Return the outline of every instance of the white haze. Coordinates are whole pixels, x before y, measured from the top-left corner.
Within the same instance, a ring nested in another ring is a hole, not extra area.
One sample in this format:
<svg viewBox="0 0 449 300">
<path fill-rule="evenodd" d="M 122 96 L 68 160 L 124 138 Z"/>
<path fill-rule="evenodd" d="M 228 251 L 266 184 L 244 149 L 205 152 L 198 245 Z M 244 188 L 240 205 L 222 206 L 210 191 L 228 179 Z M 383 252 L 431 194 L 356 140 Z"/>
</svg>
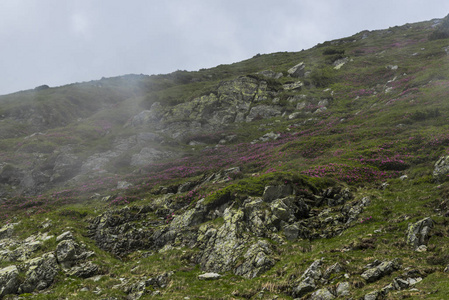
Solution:
<svg viewBox="0 0 449 300">
<path fill-rule="evenodd" d="M 54 86 L 127 74 L 156 74 L 167 73 L 177 70 L 196 70 L 248 59 L 258 53 L 269 53 L 283 51 L 298 51 L 312 47 L 318 43 L 352 35 L 363 30 L 381 29 L 436 18 L 442 18 L 449 13 L 449 0 L 378 0 L 374 1 L 346 0 L 226 0 L 132 0 L 128 1 L 108 0 L 41 0 L 0 0 L 0 39 L 2 43 L 0 66 L 0 95 L 47 84 Z"/>
</svg>

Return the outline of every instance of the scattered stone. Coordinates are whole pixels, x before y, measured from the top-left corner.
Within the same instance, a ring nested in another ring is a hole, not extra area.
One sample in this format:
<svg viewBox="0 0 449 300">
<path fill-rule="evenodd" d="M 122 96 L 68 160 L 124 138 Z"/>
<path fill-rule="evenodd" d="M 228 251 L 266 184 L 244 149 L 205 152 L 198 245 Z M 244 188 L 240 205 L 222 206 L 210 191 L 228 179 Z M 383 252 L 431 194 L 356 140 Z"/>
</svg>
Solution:
<svg viewBox="0 0 449 300">
<path fill-rule="evenodd" d="M 205 273 L 200 275 L 199 274 L 198 279 L 203 280 L 216 280 L 220 278 L 221 276 L 220 274 L 216 273 Z"/>
</svg>

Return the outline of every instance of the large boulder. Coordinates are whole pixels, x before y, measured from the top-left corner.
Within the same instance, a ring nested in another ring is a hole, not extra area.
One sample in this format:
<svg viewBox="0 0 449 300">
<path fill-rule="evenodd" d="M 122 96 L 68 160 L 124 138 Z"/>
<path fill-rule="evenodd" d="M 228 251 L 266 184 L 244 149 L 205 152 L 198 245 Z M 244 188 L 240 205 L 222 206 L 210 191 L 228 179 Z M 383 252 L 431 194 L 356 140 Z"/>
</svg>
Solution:
<svg viewBox="0 0 449 300">
<path fill-rule="evenodd" d="M 18 293 L 30 293 L 36 290 L 41 290 L 46 288 L 51 285 L 54 279 L 58 273 L 59 267 L 56 260 L 55 256 L 51 253 L 47 253 L 42 256 L 27 261 L 21 266 L 21 270 L 25 271 L 25 279 L 19 288 Z"/>
<path fill-rule="evenodd" d="M 259 105 L 251 108 L 246 118 L 246 122 L 251 122 L 255 120 L 270 118 L 280 116 L 281 114 L 280 108 L 267 105 Z"/>
<path fill-rule="evenodd" d="M 361 277 L 365 279 L 368 282 L 373 282 L 385 276 L 390 274 L 396 270 L 398 270 L 400 266 L 398 260 L 394 259 L 396 260 L 382 262 L 377 260 L 371 264 L 367 265 L 367 270 L 361 274 Z"/>
<path fill-rule="evenodd" d="M 203 269 L 208 271 L 221 273 L 231 270 L 234 266 L 238 258 L 244 253 L 245 247 L 248 241 L 242 237 L 243 227 L 242 229 L 244 214 L 242 210 L 236 210 L 229 208 L 224 213 L 224 224 L 209 237 L 206 245 L 200 259 L 200 264 Z"/>
<path fill-rule="evenodd" d="M 427 245 L 428 241 L 430 237 L 429 235 L 430 231 L 433 227 L 433 223 L 434 223 L 432 219 L 428 217 L 408 226 L 406 240 L 407 244 L 416 249 L 422 245 Z"/>
<path fill-rule="evenodd" d="M 271 202 L 276 199 L 283 198 L 292 195 L 294 192 L 292 186 L 288 185 L 280 185 L 278 186 L 266 186 L 262 197 L 265 202 Z"/>
<path fill-rule="evenodd" d="M 270 256 L 273 252 L 269 243 L 263 240 L 259 240 L 258 242 L 252 245 L 244 255 L 244 262 L 237 267 L 234 271 L 234 274 L 244 276 L 248 278 L 253 278 L 258 276 L 273 267 L 276 261 Z"/>
<path fill-rule="evenodd" d="M 437 161 L 434 166 L 433 176 L 435 180 L 440 181 L 444 181 L 447 177 L 449 174 L 449 156 L 441 156 Z"/>
<path fill-rule="evenodd" d="M 16 293 L 20 284 L 18 276 L 19 276 L 19 271 L 15 265 L 13 265 L 0 269 L 0 298 L 8 294 Z"/>
<path fill-rule="evenodd" d="M 305 75 L 305 66 L 304 62 L 302 62 L 298 64 L 291 68 L 287 71 L 290 76 L 293 77 L 297 78 L 304 77 Z"/>
</svg>

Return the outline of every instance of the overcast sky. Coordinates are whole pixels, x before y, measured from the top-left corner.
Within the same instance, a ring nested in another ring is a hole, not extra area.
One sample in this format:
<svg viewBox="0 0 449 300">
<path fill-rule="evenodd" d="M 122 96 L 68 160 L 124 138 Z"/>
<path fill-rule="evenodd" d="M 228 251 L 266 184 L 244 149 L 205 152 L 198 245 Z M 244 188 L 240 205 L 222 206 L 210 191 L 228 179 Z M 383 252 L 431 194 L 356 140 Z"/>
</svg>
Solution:
<svg viewBox="0 0 449 300">
<path fill-rule="evenodd" d="M 403 24 L 445 17 L 449 12 L 449 0 L 233 0 L 31 0 L 0 0 L 0 39 L 1 43 L 0 74 L 0 95 L 44 85 L 55 86 L 127 74 L 164 74 L 179 70 L 192 71 L 240 61 L 251 57 L 258 53 L 262 54 L 283 51 L 297 51 L 310 48 L 325 41 L 350 36 L 363 30 L 383 29 Z"/>
</svg>

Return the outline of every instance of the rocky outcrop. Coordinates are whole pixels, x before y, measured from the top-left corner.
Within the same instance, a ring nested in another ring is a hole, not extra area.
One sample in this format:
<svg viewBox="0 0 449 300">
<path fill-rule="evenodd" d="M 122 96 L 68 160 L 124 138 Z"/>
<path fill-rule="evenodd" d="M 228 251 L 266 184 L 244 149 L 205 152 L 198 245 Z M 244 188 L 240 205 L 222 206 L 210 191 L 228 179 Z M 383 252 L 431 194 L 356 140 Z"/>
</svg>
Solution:
<svg viewBox="0 0 449 300">
<path fill-rule="evenodd" d="M 93 219 L 89 228 L 90 235 L 101 248 L 118 256 L 122 256 L 137 250 L 165 251 L 174 247 L 195 247 L 200 251 L 191 259 L 200 265 L 203 271 L 220 273 L 231 271 L 235 274 L 251 278 L 258 276 L 273 267 L 276 261 L 277 243 L 282 243 L 286 240 L 328 238 L 339 234 L 351 224 L 369 203 L 366 199 L 351 202 L 352 196 L 348 189 L 337 187 L 329 188 L 316 195 L 297 195 L 294 186 L 286 184 L 280 185 L 266 186 L 261 197 L 249 197 L 241 203 L 226 197 L 215 203 L 209 203 L 204 199 L 197 202 L 195 206 L 172 201 L 175 195 L 168 194 L 148 206 L 127 207 L 122 209 L 109 211 Z M 172 189 L 183 194 L 194 186 L 201 186 L 201 182 L 197 183 L 188 182 Z M 147 220 L 149 212 L 165 218 L 165 222 L 155 221 L 150 227 Z M 204 183 L 222 179 L 224 175 L 218 173 L 203 178 Z M 222 222 L 215 223 L 208 222 L 222 217 Z M 271 238 L 276 243 L 268 243 L 263 238 Z M 229 168 L 225 173 L 237 171 Z M 325 204 L 327 208 L 321 208 Z"/>
<path fill-rule="evenodd" d="M 8 224 L 0 230 L 5 233 L 0 239 L 0 257 L 3 262 L 10 262 L 11 265 L 0 270 L 0 298 L 8 294 L 15 294 L 30 293 L 46 289 L 53 283 L 60 271 L 64 271 L 67 275 L 87 278 L 98 274 L 99 267 L 86 259 L 94 255 L 94 252 L 88 251 L 84 245 L 76 242 L 73 235 L 70 231 L 65 232 L 56 238 L 46 233 L 40 233 L 28 237 L 23 240 L 18 239 L 13 236 L 13 229 L 16 224 Z M 43 244 L 50 239 L 55 239 L 59 243 L 54 251 L 44 253 L 38 256 L 37 255 Z"/>
</svg>

